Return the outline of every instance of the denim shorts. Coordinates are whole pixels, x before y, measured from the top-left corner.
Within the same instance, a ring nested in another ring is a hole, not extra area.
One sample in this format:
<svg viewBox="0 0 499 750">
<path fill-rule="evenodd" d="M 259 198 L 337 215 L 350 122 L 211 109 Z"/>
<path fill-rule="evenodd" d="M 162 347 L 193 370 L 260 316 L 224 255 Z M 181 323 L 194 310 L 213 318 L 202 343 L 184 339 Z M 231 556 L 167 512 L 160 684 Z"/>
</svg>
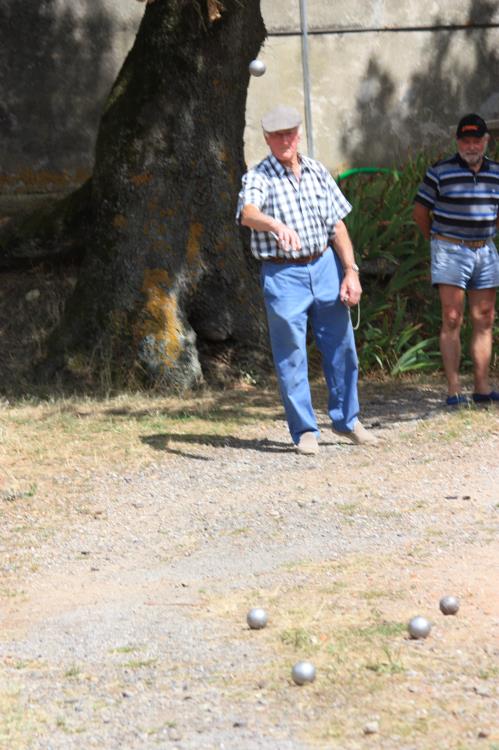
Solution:
<svg viewBox="0 0 499 750">
<path fill-rule="evenodd" d="M 431 239 L 431 279 L 433 285 L 445 284 L 459 287 L 466 290 L 473 290 L 493 288 L 499 286 L 499 258 L 497 250 L 492 239 L 488 240 L 487 245 L 475 249 L 459 244 L 438 239 Z"/>
</svg>

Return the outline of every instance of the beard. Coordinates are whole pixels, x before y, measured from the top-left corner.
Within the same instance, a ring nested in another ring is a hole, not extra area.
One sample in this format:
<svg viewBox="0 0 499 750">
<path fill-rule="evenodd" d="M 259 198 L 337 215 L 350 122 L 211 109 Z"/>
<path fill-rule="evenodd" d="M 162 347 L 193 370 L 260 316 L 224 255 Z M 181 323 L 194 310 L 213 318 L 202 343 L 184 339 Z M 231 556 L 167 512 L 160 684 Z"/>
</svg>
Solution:
<svg viewBox="0 0 499 750">
<path fill-rule="evenodd" d="M 460 154 L 463 160 L 470 166 L 475 166 L 480 163 L 483 157 L 483 153 L 465 153 Z"/>
</svg>

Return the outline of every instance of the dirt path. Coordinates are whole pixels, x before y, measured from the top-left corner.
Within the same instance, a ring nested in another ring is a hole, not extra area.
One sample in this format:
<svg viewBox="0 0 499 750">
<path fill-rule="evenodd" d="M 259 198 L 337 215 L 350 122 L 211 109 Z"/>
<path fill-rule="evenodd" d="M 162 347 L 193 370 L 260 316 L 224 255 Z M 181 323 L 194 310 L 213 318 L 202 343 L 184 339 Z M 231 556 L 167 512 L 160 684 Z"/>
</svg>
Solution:
<svg viewBox="0 0 499 750">
<path fill-rule="evenodd" d="M 364 420 L 384 440 L 380 448 L 359 449 L 339 441 L 328 432 L 324 414 L 321 453 L 316 457 L 301 457 L 292 452 L 278 409 L 227 434 L 161 430 L 161 425 L 141 438 L 154 459 L 145 467 L 100 472 L 80 485 L 74 469 L 63 465 L 55 477 L 57 513 L 47 513 L 35 524 L 30 497 L 4 498 L 2 509 L 4 566 L 0 595 L 0 748 L 7 750 L 206 748 L 294 750 L 317 747 L 347 750 L 369 747 L 389 750 L 499 748 L 499 550 L 497 540 L 499 511 L 498 410 L 469 410 L 448 414 L 440 408 L 441 388 L 433 385 L 369 386 L 363 388 Z M 299 688 L 289 679 L 292 664 L 307 657 L 318 669 L 315 684 Z M 409 640 L 405 624 L 415 614 L 424 614 L 434 625 L 426 641 Z M 263 631 L 249 631 L 245 619 L 248 608 L 264 605 L 270 622 Z M 437 606 L 441 595 L 457 594 L 462 605 L 456 617 L 444 617 Z"/>
</svg>

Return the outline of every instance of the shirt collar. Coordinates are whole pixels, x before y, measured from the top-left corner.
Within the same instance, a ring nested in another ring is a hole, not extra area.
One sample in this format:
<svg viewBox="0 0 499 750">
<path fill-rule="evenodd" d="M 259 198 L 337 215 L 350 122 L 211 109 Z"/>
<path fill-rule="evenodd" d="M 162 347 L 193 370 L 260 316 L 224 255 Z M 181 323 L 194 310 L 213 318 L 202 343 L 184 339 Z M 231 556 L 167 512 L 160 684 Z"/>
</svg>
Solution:
<svg viewBox="0 0 499 750">
<path fill-rule="evenodd" d="M 292 172 L 292 171 L 283 166 L 275 156 L 271 153 L 268 158 L 271 165 L 274 170 L 278 176 L 289 176 Z M 302 172 L 308 170 L 309 166 L 308 166 L 307 161 L 300 153 L 298 155 L 300 166 Z"/>
<path fill-rule="evenodd" d="M 474 173 L 464 159 L 463 160 L 457 151 L 455 157 L 460 166 L 466 169 L 475 174 L 482 172 L 489 171 L 490 167 L 489 166 L 489 159 L 484 155 L 481 166 L 477 173 Z"/>
</svg>

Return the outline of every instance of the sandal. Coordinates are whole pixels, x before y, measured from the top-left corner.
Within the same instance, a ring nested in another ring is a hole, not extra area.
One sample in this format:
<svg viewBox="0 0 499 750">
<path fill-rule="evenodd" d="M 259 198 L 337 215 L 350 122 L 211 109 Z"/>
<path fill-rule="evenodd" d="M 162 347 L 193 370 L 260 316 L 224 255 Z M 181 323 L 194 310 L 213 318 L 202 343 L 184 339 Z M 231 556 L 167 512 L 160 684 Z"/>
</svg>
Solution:
<svg viewBox="0 0 499 750">
<path fill-rule="evenodd" d="M 486 403 L 499 402 L 499 392 L 492 390 L 489 394 L 485 394 L 475 393 L 472 394 L 472 398 L 474 403 Z"/>
<path fill-rule="evenodd" d="M 451 407 L 467 406 L 471 403 L 468 397 L 462 394 L 455 394 L 447 397 L 446 402 L 446 406 Z"/>
</svg>

